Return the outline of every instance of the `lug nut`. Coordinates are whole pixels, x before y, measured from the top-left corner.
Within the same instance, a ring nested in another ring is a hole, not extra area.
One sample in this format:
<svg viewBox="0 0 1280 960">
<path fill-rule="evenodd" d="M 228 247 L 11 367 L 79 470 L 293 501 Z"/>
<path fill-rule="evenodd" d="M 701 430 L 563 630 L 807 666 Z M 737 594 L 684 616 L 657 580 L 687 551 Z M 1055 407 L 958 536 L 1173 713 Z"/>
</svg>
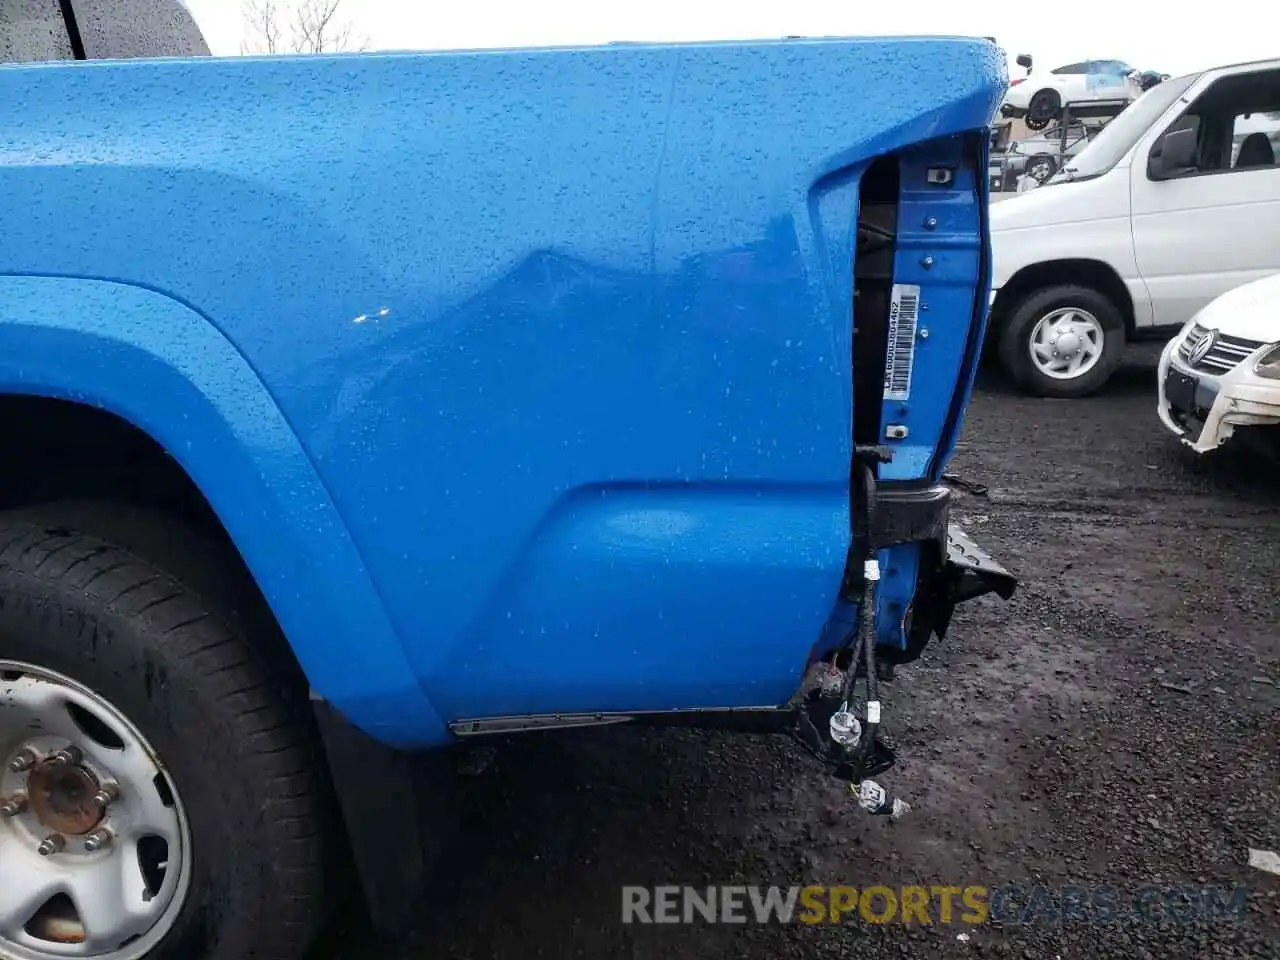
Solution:
<svg viewBox="0 0 1280 960">
<path fill-rule="evenodd" d="M 93 803 L 100 808 L 105 809 L 119 797 L 119 790 L 118 785 L 113 782 L 105 782 L 101 784 L 99 791 L 93 796 Z"/>
<path fill-rule="evenodd" d="M 100 829 L 87 836 L 84 842 L 84 848 L 87 852 L 92 853 L 104 849 L 110 845 L 113 838 L 111 833 L 104 829 Z"/>
<path fill-rule="evenodd" d="M 62 851 L 66 845 L 66 841 L 64 837 L 59 834 L 51 834 L 42 841 L 37 850 L 40 855 L 46 857 Z"/>
<path fill-rule="evenodd" d="M 36 761 L 36 756 L 30 749 L 23 749 L 9 761 L 8 767 L 11 771 L 20 773 L 31 769 L 34 765 Z"/>
<path fill-rule="evenodd" d="M 18 792 L 0 802 L 0 816 L 8 818 L 17 816 L 25 811 L 27 807 L 27 798 L 24 793 Z"/>
<path fill-rule="evenodd" d="M 51 760 L 52 764 L 56 766 L 74 766 L 80 764 L 83 758 L 82 751 L 74 745 L 70 745 L 57 751 L 52 755 Z"/>
</svg>

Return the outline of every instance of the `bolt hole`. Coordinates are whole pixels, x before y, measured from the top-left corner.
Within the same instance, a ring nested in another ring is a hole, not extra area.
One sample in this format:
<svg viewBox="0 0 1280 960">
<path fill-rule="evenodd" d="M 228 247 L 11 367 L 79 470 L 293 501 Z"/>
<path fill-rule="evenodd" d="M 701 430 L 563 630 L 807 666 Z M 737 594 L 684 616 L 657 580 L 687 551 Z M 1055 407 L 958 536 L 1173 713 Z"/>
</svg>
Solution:
<svg viewBox="0 0 1280 960">
<path fill-rule="evenodd" d="M 156 836 L 144 836 L 137 842 L 137 853 L 139 865 L 145 885 L 144 899 L 150 901 L 161 891 L 168 866 L 168 844 L 163 838 Z"/>
<path fill-rule="evenodd" d="M 157 773 L 153 780 L 153 785 L 162 802 L 166 807 L 173 808 L 176 801 L 171 787 L 164 773 Z"/>
<path fill-rule="evenodd" d="M 74 903 L 64 892 L 53 896 L 40 907 L 22 929 L 31 937 L 42 942 L 71 945 L 83 943 L 85 938 L 84 930 Z"/>
<path fill-rule="evenodd" d="M 123 750 L 125 745 L 123 740 L 109 727 L 97 717 L 75 703 L 66 703 L 66 710 L 75 724 L 84 735 L 99 745 L 107 749 L 119 751 Z"/>
</svg>

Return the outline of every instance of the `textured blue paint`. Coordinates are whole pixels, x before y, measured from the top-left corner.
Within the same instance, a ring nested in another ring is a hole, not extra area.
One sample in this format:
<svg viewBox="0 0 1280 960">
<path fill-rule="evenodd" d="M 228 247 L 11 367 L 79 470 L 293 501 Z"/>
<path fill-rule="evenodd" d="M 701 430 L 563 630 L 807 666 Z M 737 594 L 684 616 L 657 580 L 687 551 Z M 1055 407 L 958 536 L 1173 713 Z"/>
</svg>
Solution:
<svg viewBox="0 0 1280 960">
<path fill-rule="evenodd" d="M 107 409 L 143 429 L 165 446 L 206 494 L 250 566 L 288 637 L 306 639 L 295 645 L 302 666 L 318 689 L 332 691 L 341 706 L 365 728 L 390 742 L 410 744 L 437 737 L 441 724 L 416 681 L 348 533 L 297 438 L 246 361 L 214 327 L 191 309 L 157 293 L 104 281 L 0 276 L 0 392 L 54 397 Z"/>
<path fill-rule="evenodd" d="M 432 742 L 443 718 L 504 712 L 776 703 L 788 695 L 834 604 L 848 538 L 852 241 L 859 171 L 876 155 L 928 140 L 945 153 L 957 133 L 986 126 L 1004 89 L 1003 55 L 982 40 L 889 39 L 606 47 L 576 50 L 106 63 L 0 69 L 0 190 L 5 198 L 0 273 L 96 278 L 153 290 L 115 315 L 65 313 L 77 299 L 101 297 L 73 284 L 58 316 L 24 322 L 132 350 L 137 362 L 106 373 L 87 346 L 67 348 L 32 381 L 33 353 L 0 355 L 0 380 L 51 395 L 83 394 L 141 424 L 179 456 L 230 527 L 320 692 L 389 740 Z M 954 260 L 937 272 L 936 316 L 959 336 L 972 314 L 973 265 L 982 248 L 957 221 Z M 946 348 L 935 350 L 940 388 L 917 410 L 922 445 L 951 397 Z M 166 325 L 204 318 L 203 347 L 177 367 Z M 190 307 L 180 321 L 125 313 L 160 293 Z M 418 698 L 389 644 L 392 632 L 436 713 Z M 30 318 L 36 305 L 27 292 L 0 319 Z M 252 478 L 256 498 L 239 505 L 239 486 Z M 910 456 L 894 469 L 920 473 Z"/>
</svg>

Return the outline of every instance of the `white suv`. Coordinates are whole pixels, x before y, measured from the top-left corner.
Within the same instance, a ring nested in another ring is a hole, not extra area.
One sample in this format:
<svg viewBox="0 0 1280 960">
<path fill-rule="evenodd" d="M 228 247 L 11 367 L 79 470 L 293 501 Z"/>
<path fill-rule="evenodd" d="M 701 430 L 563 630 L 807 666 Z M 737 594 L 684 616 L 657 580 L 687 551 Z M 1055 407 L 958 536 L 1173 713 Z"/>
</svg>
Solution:
<svg viewBox="0 0 1280 960">
<path fill-rule="evenodd" d="M 1164 425 L 1197 453 L 1209 452 L 1231 437 L 1236 427 L 1280 426 L 1280 273 L 1231 290 L 1202 309 L 1165 348 L 1158 369 L 1158 413 Z"/>
</svg>

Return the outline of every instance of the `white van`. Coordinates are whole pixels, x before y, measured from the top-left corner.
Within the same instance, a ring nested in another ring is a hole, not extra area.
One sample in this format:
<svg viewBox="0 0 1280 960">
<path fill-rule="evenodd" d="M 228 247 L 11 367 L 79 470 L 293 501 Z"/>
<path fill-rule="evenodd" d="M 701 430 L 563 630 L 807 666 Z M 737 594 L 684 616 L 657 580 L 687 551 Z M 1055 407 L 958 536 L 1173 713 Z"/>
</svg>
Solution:
<svg viewBox="0 0 1280 960">
<path fill-rule="evenodd" d="M 1043 396 L 1080 397 L 1098 390 L 1119 364 L 1127 339 L 1167 339 L 1204 306 L 1226 291 L 1280 269 L 1280 59 L 1230 66 L 1165 81 L 1144 94 L 1107 125 L 1065 169 L 1040 188 L 992 205 L 993 286 L 989 341 L 1004 367 L 1029 392 Z"/>
</svg>

